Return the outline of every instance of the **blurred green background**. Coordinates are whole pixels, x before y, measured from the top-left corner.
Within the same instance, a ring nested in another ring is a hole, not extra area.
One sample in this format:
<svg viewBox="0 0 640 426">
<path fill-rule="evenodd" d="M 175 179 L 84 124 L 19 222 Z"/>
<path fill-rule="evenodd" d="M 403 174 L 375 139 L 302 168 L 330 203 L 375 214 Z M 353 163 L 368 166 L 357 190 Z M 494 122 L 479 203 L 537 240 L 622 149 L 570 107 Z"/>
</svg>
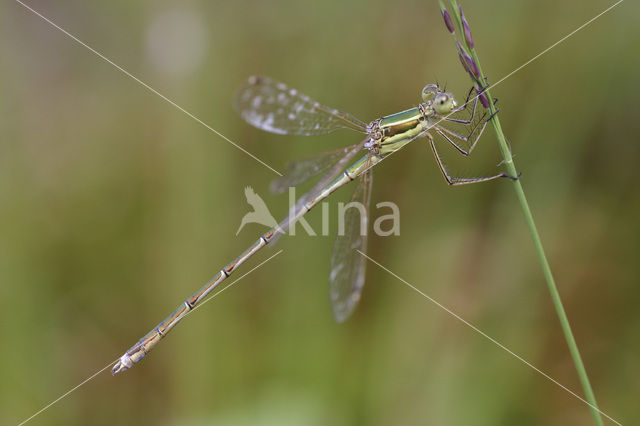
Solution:
<svg viewBox="0 0 640 426">
<path fill-rule="evenodd" d="M 268 193 L 273 173 L 18 4 L 6 1 L 0 7 L 0 306 L 0 424 L 16 424 L 120 355 L 266 229 L 249 224 L 235 237 L 242 216 L 249 211 L 243 189 L 250 184 L 280 218 L 287 210 L 287 196 Z M 30 424 L 287 425 L 546 425 L 591 424 L 588 407 L 371 263 L 360 309 L 343 325 L 333 323 L 326 286 L 333 238 L 300 235 L 280 241 L 283 253 L 190 316 L 138 366 L 115 379 L 106 371 L 34 419 Z M 280 1 L 74 2 L 29 1 L 31 6 L 280 171 L 288 159 L 357 142 L 358 135 L 345 132 L 310 138 L 269 135 L 246 125 L 231 108 L 234 90 L 252 73 L 273 76 L 321 101 L 368 121 L 415 105 L 424 84 L 438 80 L 462 99 L 470 86 L 434 1 Z M 493 90 L 500 101 L 500 115 L 601 409 L 624 424 L 639 423 L 640 333 L 640 200 L 637 181 L 639 156 L 638 3 L 627 1 Z M 370 238 L 369 252 L 372 257 L 574 391 L 582 393 L 513 191 L 507 181 L 457 188 L 446 186 L 425 143 L 418 141 L 375 169 L 373 202 L 394 201 L 401 209 L 401 236 Z M 611 4 L 603 1 L 493 1 L 463 2 L 485 72 L 494 82 Z M 499 158 L 490 128 L 478 153 L 454 167 L 495 171 Z M 344 188 L 330 199 L 334 218 L 338 201 L 347 201 L 352 188 Z M 275 252 L 271 247 L 239 271 L 236 278 Z M 310 224 L 320 229 L 319 209 L 310 214 Z"/>
</svg>

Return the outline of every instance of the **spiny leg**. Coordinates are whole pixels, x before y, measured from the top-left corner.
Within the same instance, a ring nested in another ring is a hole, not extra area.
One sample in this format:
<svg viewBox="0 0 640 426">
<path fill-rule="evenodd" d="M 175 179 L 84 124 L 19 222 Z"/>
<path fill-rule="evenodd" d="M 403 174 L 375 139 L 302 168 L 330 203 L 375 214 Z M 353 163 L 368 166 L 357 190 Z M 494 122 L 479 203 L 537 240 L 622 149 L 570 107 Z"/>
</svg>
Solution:
<svg viewBox="0 0 640 426">
<path fill-rule="evenodd" d="M 469 100 L 471 96 L 475 89 L 475 87 L 472 87 L 469 92 L 465 101 L 463 105 L 453 110 L 447 117 L 443 117 L 443 120 L 467 125 L 472 123 L 474 119 L 476 111 L 476 108 L 478 100 L 478 96 L 475 97 L 472 102 L 473 102 L 472 110 L 470 118 L 466 120 L 451 118 L 449 117 L 450 115 L 464 111 L 469 105 L 470 101 Z"/>
<path fill-rule="evenodd" d="M 487 125 L 487 120 L 479 122 L 475 125 L 467 137 L 461 135 L 443 126 L 436 125 L 432 128 L 453 146 L 463 155 L 468 156 L 473 150 L 480 139 Z M 454 138 L 468 144 L 471 139 L 471 146 L 467 149 L 463 148 L 451 138 Z M 474 137 L 473 135 L 477 130 L 480 123 L 482 123 L 480 129 Z"/>
<path fill-rule="evenodd" d="M 444 126 L 437 123 L 432 127 L 440 134 L 460 152 L 464 155 L 468 155 L 472 152 L 480 138 L 489 120 L 485 120 L 486 113 L 483 113 L 482 117 L 478 120 L 474 120 L 478 101 L 477 96 L 473 101 L 473 105 L 471 115 L 468 120 L 452 119 L 444 116 L 442 120 L 443 120 L 463 125 L 471 128 L 467 136 L 464 136 Z M 455 112 L 459 112 L 465 109 L 469 102 L 468 100 L 475 89 L 473 86 L 467 97 L 467 100 L 463 106 L 453 111 Z M 461 147 L 454 139 L 464 142 L 467 144 L 471 141 L 471 146 L 466 149 Z"/>
<path fill-rule="evenodd" d="M 518 179 L 519 177 L 514 177 L 504 173 L 502 173 L 492 176 L 486 177 L 470 178 L 466 178 L 452 177 L 448 172 L 435 146 L 435 142 L 432 136 L 427 133 L 427 137 L 431 148 L 435 157 L 440 170 L 447 183 L 452 186 L 469 184 L 489 181 L 505 177 L 513 179 Z"/>
<path fill-rule="evenodd" d="M 495 114 L 496 116 L 500 110 L 499 108 L 496 108 L 494 112 L 487 118 L 486 122 L 487 122 L 494 118 Z M 495 103 L 494 104 L 495 106 Z"/>
</svg>

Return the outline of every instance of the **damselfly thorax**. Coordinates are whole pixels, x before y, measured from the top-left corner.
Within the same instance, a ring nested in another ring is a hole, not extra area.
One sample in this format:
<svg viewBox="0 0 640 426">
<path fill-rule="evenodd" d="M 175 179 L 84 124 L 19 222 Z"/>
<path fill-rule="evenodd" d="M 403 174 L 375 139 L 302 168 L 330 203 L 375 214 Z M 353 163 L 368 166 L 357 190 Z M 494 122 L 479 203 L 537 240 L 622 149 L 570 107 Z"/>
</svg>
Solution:
<svg viewBox="0 0 640 426">
<path fill-rule="evenodd" d="M 413 108 L 377 119 L 368 124 L 366 128 L 370 136 L 370 140 L 363 146 L 376 155 L 384 155 L 396 151 L 437 124 L 439 116 L 434 104 L 440 106 L 440 112 L 450 113 L 457 105 L 452 95 L 442 91 L 435 85 L 429 84 L 422 90 L 424 102 Z"/>
</svg>

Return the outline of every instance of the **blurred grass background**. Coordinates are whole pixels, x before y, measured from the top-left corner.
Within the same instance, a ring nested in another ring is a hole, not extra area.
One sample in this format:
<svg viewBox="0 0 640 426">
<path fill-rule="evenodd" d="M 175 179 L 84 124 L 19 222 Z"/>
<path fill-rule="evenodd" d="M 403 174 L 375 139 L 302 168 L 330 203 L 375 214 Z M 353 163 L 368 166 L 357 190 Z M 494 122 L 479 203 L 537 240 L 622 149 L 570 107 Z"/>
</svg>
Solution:
<svg viewBox="0 0 640 426">
<path fill-rule="evenodd" d="M 15 2 L 0 4 L 0 235 L 0 424 L 19 422 L 118 356 L 265 230 L 259 225 L 248 225 L 235 237 L 240 218 L 248 211 L 243 189 L 250 184 L 280 218 L 287 209 L 287 197 L 268 194 L 273 173 L 55 29 Z M 361 307 L 345 325 L 333 323 L 326 285 L 332 238 L 299 235 L 278 243 L 286 251 L 190 317 L 140 365 L 115 379 L 106 372 L 33 420 L 32 424 L 287 425 L 563 425 L 591 423 L 589 408 L 370 263 Z M 470 86 L 434 1 L 114 2 L 28 2 L 31 6 L 280 171 L 288 159 L 357 142 L 359 136 L 345 132 L 317 138 L 277 137 L 249 127 L 230 108 L 234 91 L 251 74 L 266 74 L 366 121 L 416 105 L 423 84 L 438 80 L 462 99 Z M 624 424 L 638 423 L 640 303 L 640 201 L 637 182 L 640 124 L 638 102 L 638 4 L 628 1 L 496 88 L 502 119 L 601 409 Z M 445 185 L 425 143 L 416 142 L 376 169 L 372 202 L 393 201 L 401 208 L 401 236 L 370 239 L 369 255 L 576 392 L 580 388 L 520 212 L 508 181 L 453 189 Z M 463 2 L 485 72 L 495 81 L 608 6 L 604 1 L 493 1 Z M 499 157 L 490 129 L 477 155 L 459 165 L 494 170 Z M 276 251 L 268 248 L 233 277 L 237 277 Z M 351 187 L 332 196 L 332 214 L 337 201 L 347 201 Z M 311 212 L 310 223 L 320 229 L 320 210 Z"/>
</svg>

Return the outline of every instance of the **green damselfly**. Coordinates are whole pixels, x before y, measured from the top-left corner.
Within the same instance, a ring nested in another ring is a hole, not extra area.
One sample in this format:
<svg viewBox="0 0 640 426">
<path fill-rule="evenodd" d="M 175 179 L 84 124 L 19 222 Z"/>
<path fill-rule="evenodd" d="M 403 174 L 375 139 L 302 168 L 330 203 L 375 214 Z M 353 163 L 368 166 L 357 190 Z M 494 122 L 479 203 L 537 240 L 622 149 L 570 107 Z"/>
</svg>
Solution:
<svg viewBox="0 0 640 426">
<path fill-rule="evenodd" d="M 450 185 L 470 184 L 509 176 L 503 173 L 481 178 L 456 178 L 449 174 L 436 147 L 434 136 L 439 137 L 463 155 L 469 155 L 476 145 L 487 125 L 486 112 L 480 113 L 476 111 L 478 96 L 469 101 L 475 89 L 470 90 L 465 104 L 458 106 L 453 96 L 435 84 L 426 85 L 422 91 L 422 102 L 416 107 L 366 123 L 346 113 L 324 106 L 294 89 L 268 78 L 255 76 L 250 78 L 237 94 L 235 106 L 242 117 L 251 125 L 272 133 L 292 135 L 322 135 L 341 129 L 349 129 L 366 135 L 360 143 L 334 151 L 323 153 L 290 165 L 286 174 L 273 182 L 272 189 L 281 192 L 323 172 L 323 177 L 304 195 L 298 200 L 285 219 L 262 236 L 243 253 L 226 266 L 168 317 L 124 353 L 112 370 L 112 375 L 127 370 L 144 357 L 180 320 L 244 262 L 265 246 L 274 241 L 312 208 L 342 186 L 357 179 L 353 200 L 369 207 L 372 181 L 372 167 L 389 155 L 418 138 L 425 137 L 429 143 L 443 176 Z M 330 297 L 335 319 L 340 323 L 349 316 L 359 301 L 365 279 L 365 259 L 358 251 L 366 253 L 368 215 L 366 207 L 363 215 L 359 209 L 348 209 L 345 213 L 345 233 L 336 238 L 330 266 Z M 351 160 L 360 152 L 365 152 L 362 157 L 350 165 Z M 452 130 L 451 125 L 464 129 L 462 133 Z"/>
</svg>

